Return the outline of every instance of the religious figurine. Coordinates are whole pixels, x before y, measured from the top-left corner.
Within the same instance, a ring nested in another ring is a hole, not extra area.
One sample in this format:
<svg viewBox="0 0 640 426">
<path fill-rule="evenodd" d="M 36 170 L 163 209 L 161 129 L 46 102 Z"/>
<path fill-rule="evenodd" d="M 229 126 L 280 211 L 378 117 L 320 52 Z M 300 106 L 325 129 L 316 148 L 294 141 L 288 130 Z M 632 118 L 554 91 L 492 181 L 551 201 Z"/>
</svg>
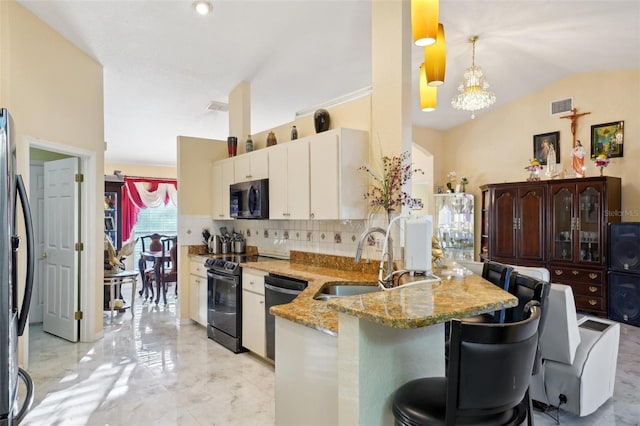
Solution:
<svg viewBox="0 0 640 426">
<path fill-rule="evenodd" d="M 556 152 L 554 148 L 553 144 L 549 144 L 547 155 L 546 157 L 547 169 L 546 175 L 552 178 L 556 176 L 557 175 L 556 166 Z"/>
<path fill-rule="evenodd" d="M 576 177 L 584 177 L 584 163 L 585 151 L 579 139 L 578 141 L 577 139 L 576 144 L 571 154 L 572 158 L 572 170 L 576 173 Z"/>
</svg>

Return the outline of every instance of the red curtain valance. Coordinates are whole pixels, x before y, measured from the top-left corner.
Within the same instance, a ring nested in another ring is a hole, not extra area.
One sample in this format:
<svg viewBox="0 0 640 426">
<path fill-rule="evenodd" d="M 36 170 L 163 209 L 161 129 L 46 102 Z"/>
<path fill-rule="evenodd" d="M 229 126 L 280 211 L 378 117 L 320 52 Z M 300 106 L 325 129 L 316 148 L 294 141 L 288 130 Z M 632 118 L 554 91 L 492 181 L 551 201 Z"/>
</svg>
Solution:
<svg viewBox="0 0 640 426">
<path fill-rule="evenodd" d="M 132 230 L 136 223 L 139 211 L 144 208 L 155 207 L 171 202 L 173 205 L 177 205 L 177 181 L 174 179 L 163 179 L 136 177 L 124 177 L 125 183 L 122 190 L 123 195 L 122 197 L 123 231 L 122 240 L 126 241 L 130 238 Z"/>
</svg>

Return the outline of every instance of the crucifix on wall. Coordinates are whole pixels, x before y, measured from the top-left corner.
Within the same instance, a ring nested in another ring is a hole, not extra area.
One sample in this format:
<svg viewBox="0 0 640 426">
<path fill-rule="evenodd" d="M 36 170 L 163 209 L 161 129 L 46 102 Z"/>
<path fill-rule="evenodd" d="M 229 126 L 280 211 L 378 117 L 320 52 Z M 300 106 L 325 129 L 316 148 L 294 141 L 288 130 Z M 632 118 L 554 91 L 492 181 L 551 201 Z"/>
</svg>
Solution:
<svg viewBox="0 0 640 426">
<path fill-rule="evenodd" d="M 577 110 L 578 109 L 574 108 L 571 110 L 572 114 L 570 115 L 562 116 L 559 118 L 564 119 L 570 119 L 571 121 L 571 129 L 573 140 L 572 148 L 576 148 L 576 132 L 577 122 L 578 118 L 585 115 L 590 114 L 590 112 L 577 113 Z"/>
<path fill-rule="evenodd" d="M 580 141 L 576 141 L 576 132 L 577 122 L 578 118 L 585 115 L 590 114 L 590 112 L 577 113 L 577 108 L 571 109 L 572 115 L 560 116 L 561 119 L 571 119 L 571 129 L 573 140 L 573 147 L 571 155 L 572 161 L 572 167 L 573 171 L 577 177 L 583 177 L 585 172 L 584 159 L 586 153 Z"/>
</svg>

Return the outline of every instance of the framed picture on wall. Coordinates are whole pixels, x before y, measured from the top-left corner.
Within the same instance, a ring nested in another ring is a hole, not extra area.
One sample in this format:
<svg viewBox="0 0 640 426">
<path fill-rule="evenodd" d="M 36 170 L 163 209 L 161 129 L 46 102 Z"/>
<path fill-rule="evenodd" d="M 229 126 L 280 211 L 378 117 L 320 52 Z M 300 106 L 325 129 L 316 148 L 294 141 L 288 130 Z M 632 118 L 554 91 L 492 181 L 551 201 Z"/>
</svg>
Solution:
<svg viewBox="0 0 640 426">
<path fill-rule="evenodd" d="M 555 163 L 560 163 L 560 149 L 559 144 L 560 132 L 558 131 L 533 136 L 533 157 L 537 159 L 541 165 L 547 165 L 547 160 L 548 154 L 552 146 L 555 151 L 556 158 Z"/>
<path fill-rule="evenodd" d="M 624 120 L 615 122 L 593 125 L 591 127 L 591 159 L 595 158 L 603 154 L 609 157 L 623 157 L 624 129 Z"/>
</svg>

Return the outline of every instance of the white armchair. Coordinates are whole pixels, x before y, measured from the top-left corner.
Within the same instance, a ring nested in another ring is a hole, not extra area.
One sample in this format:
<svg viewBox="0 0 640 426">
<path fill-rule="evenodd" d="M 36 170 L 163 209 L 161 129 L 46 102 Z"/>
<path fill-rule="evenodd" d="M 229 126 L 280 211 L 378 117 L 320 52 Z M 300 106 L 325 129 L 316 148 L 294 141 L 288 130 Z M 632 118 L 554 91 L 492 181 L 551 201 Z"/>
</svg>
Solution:
<svg viewBox="0 0 640 426">
<path fill-rule="evenodd" d="M 560 407 L 579 416 L 585 416 L 592 413 L 613 396 L 620 330 L 619 324 L 604 319 L 588 317 L 577 319 L 573 294 L 570 286 L 552 283 L 548 301 L 548 313 L 546 326 L 540 337 L 540 346 L 543 362 L 540 372 L 532 377 L 530 391 L 532 399 L 550 405 L 559 406 L 563 395 L 567 399 Z"/>
</svg>

